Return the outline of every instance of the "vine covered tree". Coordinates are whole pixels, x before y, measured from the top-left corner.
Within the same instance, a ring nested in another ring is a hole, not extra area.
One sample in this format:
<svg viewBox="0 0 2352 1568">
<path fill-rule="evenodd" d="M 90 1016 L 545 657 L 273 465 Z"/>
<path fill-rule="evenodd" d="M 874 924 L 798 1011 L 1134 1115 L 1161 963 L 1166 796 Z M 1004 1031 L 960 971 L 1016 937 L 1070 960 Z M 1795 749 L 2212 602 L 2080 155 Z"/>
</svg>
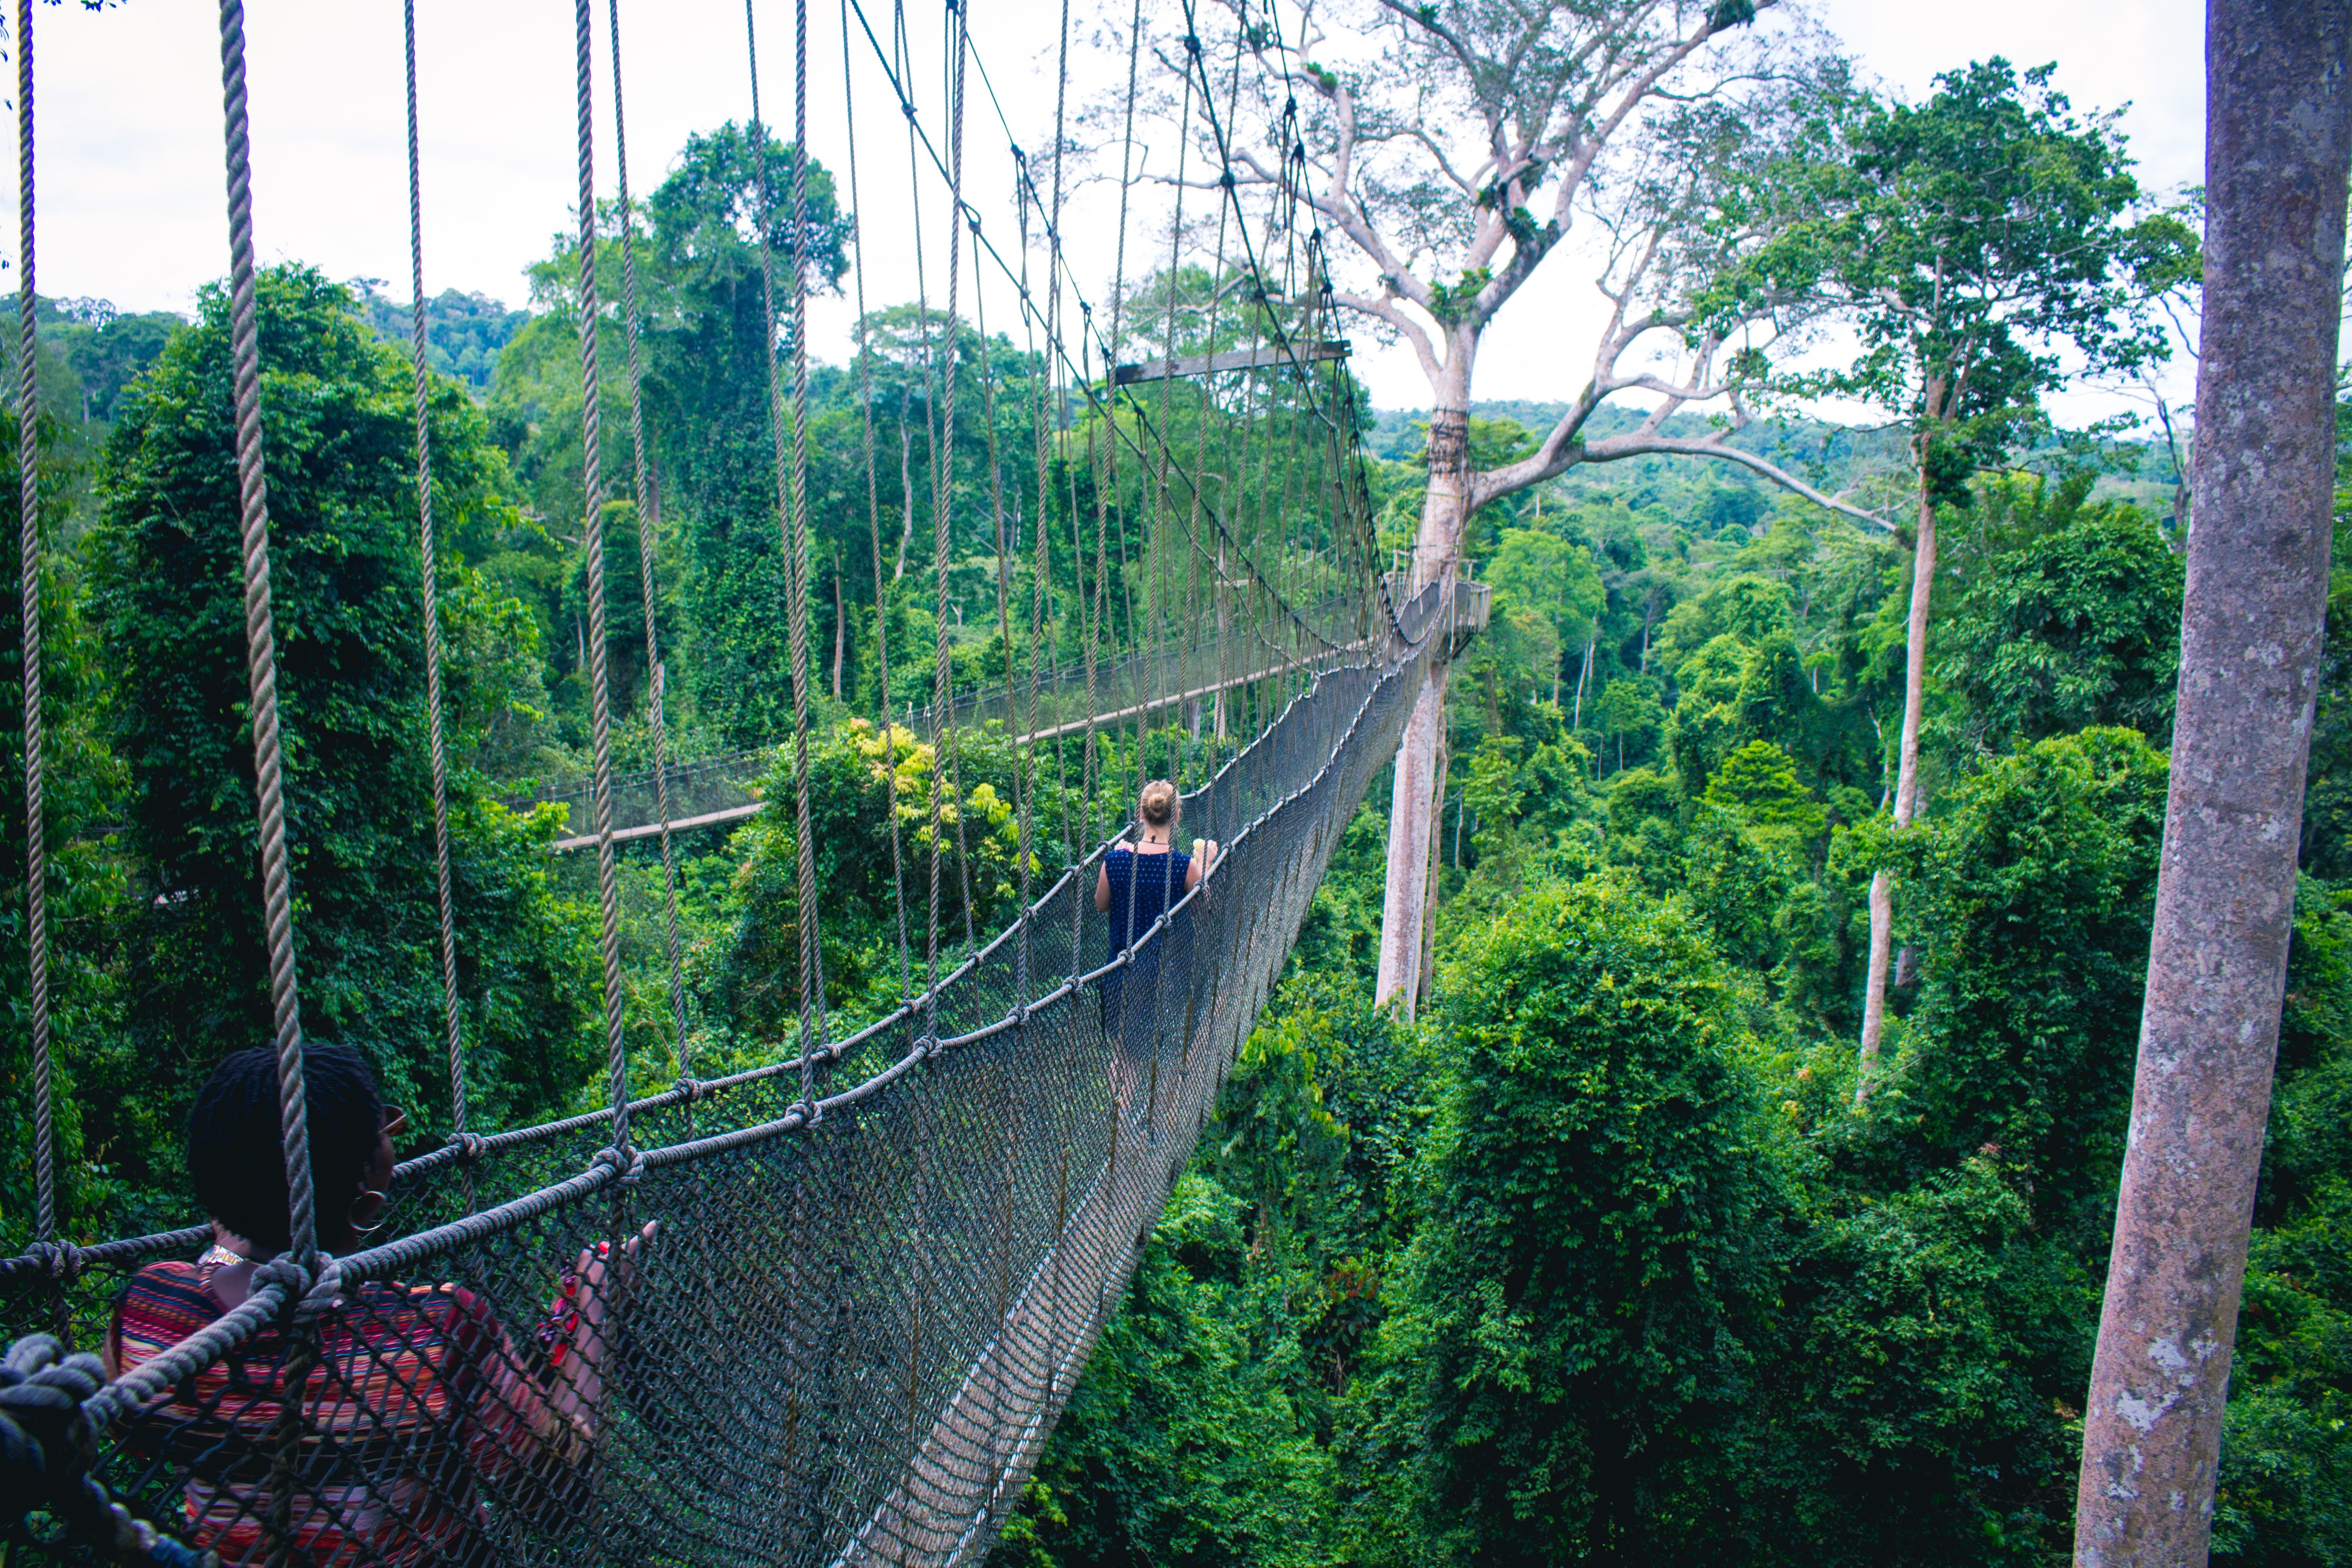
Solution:
<svg viewBox="0 0 2352 1568">
<path fill-rule="evenodd" d="M 311 268 L 290 264 L 260 274 L 258 299 L 294 926 L 308 1033 L 365 1051 L 388 1093 L 424 1116 L 448 1103 L 436 925 L 410 364 L 370 332 L 350 294 Z M 220 1057 L 270 1036 L 247 700 L 227 297 L 218 287 L 200 296 L 198 324 L 174 337 L 121 408 L 100 471 L 100 518 L 90 534 L 91 616 L 109 650 L 108 741 L 126 776 L 127 848 L 138 883 L 150 889 L 131 932 L 123 1026 L 83 1077 L 87 1135 L 112 1141 L 132 1179 L 173 1169 L 187 1099 Z M 473 1109 L 485 1123 L 530 1118 L 569 1102 L 593 1061 L 593 953 L 580 908 L 558 897 L 544 851 L 555 816 L 519 817 L 491 800 L 481 774 L 461 764 L 451 777 L 450 821 Z M 478 574 L 444 557 L 440 597 L 453 753 L 462 761 L 496 718 L 504 698 L 480 655 L 521 612 Z M 509 512 L 504 463 L 462 384 L 440 378 L 431 405 L 437 504 L 459 532 L 481 513 Z"/>
</svg>

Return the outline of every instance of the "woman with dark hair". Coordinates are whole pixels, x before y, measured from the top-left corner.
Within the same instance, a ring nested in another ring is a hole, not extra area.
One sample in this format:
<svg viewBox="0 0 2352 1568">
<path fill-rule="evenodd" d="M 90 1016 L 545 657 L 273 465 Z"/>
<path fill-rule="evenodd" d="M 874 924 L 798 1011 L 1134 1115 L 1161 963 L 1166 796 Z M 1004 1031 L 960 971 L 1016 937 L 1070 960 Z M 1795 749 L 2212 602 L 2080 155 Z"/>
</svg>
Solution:
<svg viewBox="0 0 2352 1568">
<path fill-rule="evenodd" d="M 1112 847 L 1102 858 L 1094 896 L 1095 908 L 1108 914 L 1108 957 L 1115 959 L 1141 942 L 1156 922 L 1200 882 L 1218 854 L 1214 841 L 1195 840 L 1191 855 L 1175 848 L 1173 840 L 1182 807 L 1173 784 L 1159 779 L 1145 785 L 1139 796 L 1137 844 Z M 1170 939 L 1164 936 L 1135 952 L 1129 964 L 1104 976 L 1100 984 L 1104 1023 L 1126 1058 L 1139 1058 L 1153 1050 L 1162 952 Z M 1114 1064 L 1116 1077 L 1133 1066 L 1131 1061 Z M 1124 1082 L 1114 1086 L 1124 1103 L 1128 1090 Z"/>
<path fill-rule="evenodd" d="M 314 1564 L 469 1563 L 485 1559 L 483 1489 L 543 1523 L 579 1510 L 603 1403 L 607 1328 L 650 1223 L 608 1271 L 602 1247 L 581 1253 L 541 1352 L 526 1362 L 481 1296 L 454 1284 L 352 1283 L 320 1316 L 301 1391 L 294 1494 L 285 1500 L 296 1560 Z M 194 1260 L 152 1263 L 131 1279 L 113 1316 L 108 1349 L 116 1371 L 130 1372 L 206 1326 L 247 1299 L 256 1266 L 291 1246 L 274 1050 L 262 1046 L 229 1056 L 205 1082 L 189 1119 L 188 1163 L 197 1195 L 214 1222 L 214 1243 Z M 190 1534 L 228 1562 L 257 1560 L 273 1546 L 271 1474 L 283 1460 L 282 1412 L 292 1351 L 282 1322 L 273 1322 L 144 1412 L 126 1440 L 135 1449 L 167 1452 L 186 1468 L 185 1508 Z M 363 1058 L 347 1046 L 307 1046 L 303 1075 L 320 1248 L 337 1257 L 353 1252 L 381 1226 L 405 1113 L 383 1104 Z"/>
</svg>

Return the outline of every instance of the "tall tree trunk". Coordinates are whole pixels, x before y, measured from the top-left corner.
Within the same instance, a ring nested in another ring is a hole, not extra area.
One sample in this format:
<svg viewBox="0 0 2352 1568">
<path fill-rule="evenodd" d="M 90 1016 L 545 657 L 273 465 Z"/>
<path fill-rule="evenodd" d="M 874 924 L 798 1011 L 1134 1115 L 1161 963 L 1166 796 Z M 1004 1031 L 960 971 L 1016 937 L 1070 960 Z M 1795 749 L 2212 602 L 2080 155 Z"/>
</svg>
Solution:
<svg viewBox="0 0 2352 1568">
<path fill-rule="evenodd" d="M 1214 595 L 1215 598 L 1219 667 L 1217 673 L 1218 687 L 1214 696 L 1214 737 L 1222 742 L 1228 736 L 1227 696 L 1224 683 L 1233 674 L 1225 665 L 1231 633 L 1231 609 L 1227 581 L 1228 570 L 1223 532 L 1218 537 Z"/>
<path fill-rule="evenodd" d="M 833 572 L 835 603 L 835 631 L 832 677 L 832 694 L 836 703 L 842 700 L 845 644 L 846 619 L 841 562 L 837 552 L 833 561 Z"/>
<path fill-rule="evenodd" d="M 1580 729 L 1580 709 L 1591 662 L 1597 647 L 1598 616 L 1596 616 L 1580 669 L 1580 678 L 1576 689 L 1574 710 L 1571 721 L 1571 734 Z"/>
<path fill-rule="evenodd" d="M 1893 823 L 1897 833 L 1910 826 L 1916 805 L 1918 739 L 1922 712 L 1930 607 L 1937 556 L 1936 521 L 1928 473 L 1929 437 L 1922 435 L 1919 445 L 1920 469 L 1917 530 L 1906 635 L 1906 704 L 1898 748 L 1898 771 L 1894 800 Z M 1880 1057 L 1891 945 L 1892 904 L 1889 874 L 1883 867 L 1874 874 L 1869 892 L 1870 936 L 1855 1100 L 1858 1104 L 1866 1100 Z"/>
<path fill-rule="evenodd" d="M 1406 1017 L 1412 1017 L 1418 995 L 1416 974 L 1425 890 L 1426 847 L 1432 827 L 1435 763 L 1439 732 L 1443 725 L 1448 668 L 1441 665 L 1432 669 L 1401 741 L 1393 770 L 1381 939 L 1375 994 L 1376 1006 L 1402 994 Z"/>
<path fill-rule="evenodd" d="M 907 399 L 902 395 L 902 411 L 899 429 L 902 451 L 901 472 L 902 500 L 901 505 L 902 522 L 892 581 L 894 585 L 903 579 L 910 542 L 914 511 L 911 484 L 911 435 L 907 424 L 908 416 Z"/>
<path fill-rule="evenodd" d="M 1435 929 L 1441 899 L 1438 890 L 1438 874 L 1442 854 L 1442 832 L 1433 830 L 1431 836 L 1428 872 L 1429 893 L 1425 900 L 1423 927 L 1414 973 L 1407 987 L 1416 1010 L 1428 1000 L 1431 974 L 1433 968 Z M 1433 793 L 1433 826 L 1442 826 L 1442 809 L 1450 774 L 1450 745 L 1442 731 L 1439 739 L 1438 769 Z"/>
<path fill-rule="evenodd" d="M 2290 936 L 2308 749 L 2322 651 L 2335 456 L 2333 402 L 2352 123 L 2352 16 L 2339 0 L 2209 0 L 2207 226 L 2194 480 L 2172 767 L 2133 1102 L 2096 1354 L 2085 1409 L 2074 1557 L 2085 1568 L 2170 1568 L 2206 1561 L 2224 1406 L 2268 1109 Z"/>
<path fill-rule="evenodd" d="M 1448 667 L 1433 664 L 1399 746 L 1393 771 L 1381 936 L 1374 1005 L 1401 994 L 1406 1017 L 1413 1015 L 1435 805 L 1433 795 L 1440 731 L 1444 723 Z M 1433 411 L 1428 443 L 1430 480 L 1414 560 L 1414 590 L 1436 582 L 1451 594 L 1467 509 L 1468 470 L 1466 395 L 1468 347 L 1456 343 L 1458 394 L 1454 405 Z"/>
</svg>

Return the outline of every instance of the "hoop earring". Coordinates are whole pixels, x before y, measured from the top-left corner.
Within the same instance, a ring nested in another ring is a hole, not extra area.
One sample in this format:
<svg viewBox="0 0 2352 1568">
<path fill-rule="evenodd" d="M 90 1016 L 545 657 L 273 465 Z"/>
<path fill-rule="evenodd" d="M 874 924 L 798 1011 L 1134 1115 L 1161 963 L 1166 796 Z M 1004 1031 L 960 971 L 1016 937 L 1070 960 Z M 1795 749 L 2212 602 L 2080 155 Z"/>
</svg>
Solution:
<svg viewBox="0 0 2352 1568">
<path fill-rule="evenodd" d="M 357 1239 L 365 1239 L 386 1226 L 388 1220 L 380 1217 L 374 1224 L 362 1226 L 356 1218 L 355 1212 L 358 1205 L 372 1197 L 388 1202 L 388 1194 L 380 1191 L 363 1188 L 347 1211 L 346 1220 Z"/>
</svg>

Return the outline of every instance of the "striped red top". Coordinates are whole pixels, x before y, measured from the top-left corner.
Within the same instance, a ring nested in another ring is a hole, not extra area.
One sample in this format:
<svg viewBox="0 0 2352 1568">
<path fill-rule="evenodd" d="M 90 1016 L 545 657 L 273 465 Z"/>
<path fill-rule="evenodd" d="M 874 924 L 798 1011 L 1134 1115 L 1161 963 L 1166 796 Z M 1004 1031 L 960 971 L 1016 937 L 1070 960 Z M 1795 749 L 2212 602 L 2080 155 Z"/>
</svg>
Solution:
<svg viewBox="0 0 2352 1568">
<path fill-rule="evenodd" d="M 482 1298 L 457 1286 L 373 1282 L 354 1286 L 318 1320 L 319 1352 L 302 1385 L 297 1479 L 288 1501 L 296 1560 L 310 1563 L 407 1565 L 472 1558 L 467 1543 L 499 1512 L 545 1520 L 571 1487 L 551 1488 L 541 1479 L 565 1473 L 546 1436 L 562 1426 Z M 268 1557 L 274 1498 L 269 1479 L 286 1394 L 285 1333 L 274 1323 L 150 1405 L 125 1432 L 122 1445 L 137 1458 L 163 1458 L 185 1477 L 185 1516 L 194 1541 L 218 1552 L 225 1563 L 258 1563 Z M 147 1266 L 131 1280 L 114 1315 L 110 1345 L 118 1370 L 129 1373 L 223 1315 L 227 1310 L 210 1288 L 211 1268 L 170 1260 Z"/>
</svg>

